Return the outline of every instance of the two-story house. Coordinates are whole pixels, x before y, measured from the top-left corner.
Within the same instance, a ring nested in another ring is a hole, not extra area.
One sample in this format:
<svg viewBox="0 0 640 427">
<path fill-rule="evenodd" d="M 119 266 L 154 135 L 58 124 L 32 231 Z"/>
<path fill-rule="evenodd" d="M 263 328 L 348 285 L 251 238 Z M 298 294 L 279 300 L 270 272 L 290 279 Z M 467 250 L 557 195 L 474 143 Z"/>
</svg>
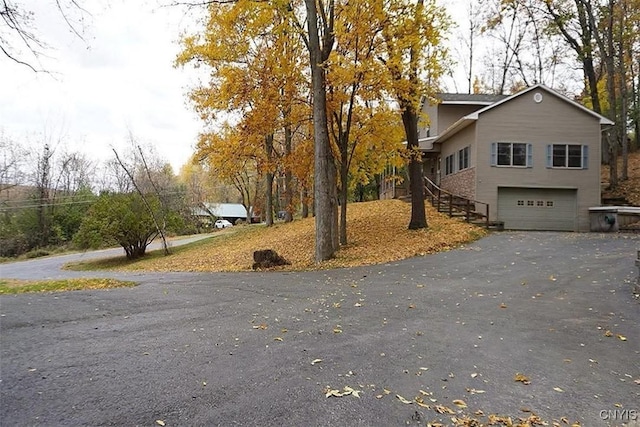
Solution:
<svg viewBox="0 0 640 427">
<path fill-rule="evenodd" d="M 446 191 L 489 204 L 489 221 L 503 221 L 505 229 L 589 231 L 589 207 L 600 206 L 600 174 L 601 140 L 603 130 L 613 125 L 611 121 L 544 85 L 536 85 L 510 96 L 445 94 L 438 105 L 425 105 L 422 110 L 429 118 L 429 125 L 420 131 L 424 174 Z"/>
</svg>

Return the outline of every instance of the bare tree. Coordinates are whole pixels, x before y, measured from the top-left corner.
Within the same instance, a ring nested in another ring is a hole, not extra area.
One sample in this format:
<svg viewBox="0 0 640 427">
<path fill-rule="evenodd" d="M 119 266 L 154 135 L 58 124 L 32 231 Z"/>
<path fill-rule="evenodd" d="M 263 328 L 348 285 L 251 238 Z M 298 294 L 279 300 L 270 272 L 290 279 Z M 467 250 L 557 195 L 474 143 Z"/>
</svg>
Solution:
<svg viewBox="0 0 640 427">
<path fill-rule="evenodd" d="M 28 154 L 27 150 L 0 131 L 0 193 L 22 184 L 26 178 L 26 174 L 24 169 Z"/>
<path fill-rule="evenodd" d="M 159 222 L 155 212 L 151 206 L 145 194 L 142 190 L 137 184 L 133 173 L 133 169 L 127 166 L 124 162 L 120 157 L 115 149 L 113 149 L 116 159 L 122 168 L 130 178 L 132 184 L 142 199 L 146 209 L 152 218 L 156 230 L 161 237 L 163 246 L 163 250 L 166 256 L 170 253 L 168 245 L 166 239 L 165 227 L 161 226 L 161 222 Z"/>
<path fill-rule="evenodd" d="M 14 0 L 0 0 L 0 22 L 4 22 L 4 27 L 0 33 L 0 52 L 8 59 L 29 68 L 35 72 L 42 70 L 33 65 L 33 61 L 37 62 L 41 55 L 47 50 L 48 46 L 42 39 L 34 27 L 35 12 L 24 5 L 19 4 Z M 83 40 L 82 31 L 83 19 L 90 14 L 82 5 L 80 0 L 55 0 L 55 5 L 64 23 L 75 36 Z M 27 54 L 22 53 L 23 49 L 27 50 Z M 29 56 L 30 60 L 24 57 Z M 79 18 L 74 17 L 79 14 Z"/>
</svg>

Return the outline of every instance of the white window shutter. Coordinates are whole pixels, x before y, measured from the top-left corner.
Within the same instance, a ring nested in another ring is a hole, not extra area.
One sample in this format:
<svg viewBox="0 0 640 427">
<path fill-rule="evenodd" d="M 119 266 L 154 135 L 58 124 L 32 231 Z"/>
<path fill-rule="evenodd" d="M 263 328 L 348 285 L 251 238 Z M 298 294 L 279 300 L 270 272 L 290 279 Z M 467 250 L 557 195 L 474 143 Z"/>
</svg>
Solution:
<svg viewBox="0 0 640 427">
<path fill-rule="evenodd" d="M 552 161 L 552 145 L 547 145 L 546 150 L 546 166 L 547 168 L 551 168 L 553 164 Z"/>
</svg>

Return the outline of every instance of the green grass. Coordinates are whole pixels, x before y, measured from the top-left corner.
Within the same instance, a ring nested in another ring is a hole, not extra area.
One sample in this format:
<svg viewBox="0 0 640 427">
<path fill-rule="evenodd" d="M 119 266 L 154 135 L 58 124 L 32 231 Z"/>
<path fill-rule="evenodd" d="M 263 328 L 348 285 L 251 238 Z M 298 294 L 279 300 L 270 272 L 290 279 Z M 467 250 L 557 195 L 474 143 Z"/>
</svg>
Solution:
<svg viewBox="0 0 640 427">
<path fill-rule="evenodd" d="M 124 287 L 132 287 L 138 284 L 134 282 L 111 279 L 91 278 L 80 278 L 76 279 L 51 280 L 35 281 L 31 281 L 8 279 L 0 279 L 0 295 L 25 293 L 30 292 L 58 292 L 78 290 L 105 289 Z"/>
</svg>

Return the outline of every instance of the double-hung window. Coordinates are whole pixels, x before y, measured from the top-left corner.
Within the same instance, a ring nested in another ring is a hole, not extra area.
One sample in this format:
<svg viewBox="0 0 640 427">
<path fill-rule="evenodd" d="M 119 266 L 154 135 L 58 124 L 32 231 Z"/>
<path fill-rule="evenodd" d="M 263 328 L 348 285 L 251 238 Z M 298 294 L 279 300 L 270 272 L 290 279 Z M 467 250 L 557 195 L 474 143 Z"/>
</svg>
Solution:
<svg viewBox="0 0 640 427">
<path fill-rule="evenodd" d="M 588 165 L 588 146 L 577 144 L 552 144 L 547 146 L 547 168 L 562 168 L 587 169 Z"/>
<path fill-rule="evenodd" d="M 445 158 L 445 175 L 449 175 L 454 173 L 455 171 L 455 156 L 456 155 L 452 154 Z"/>
<path fill-rule="evenodd" d="M 458 151 L 458 171 L 469 168 L 470 163 L 469 160 L 470 147 L 468 146 Z"/>
<path fill-rule="evenodd" d="M 532 145 L 526 143 L 504 142 L 491 143 L 491 165 L 494 166 L 522 167 L 532 167 Z"/>
<path fill-rule="evenodd" d="M 444 165 L 445 175 L 453 174 L 470 167 L 470 147 L 468 146 L 463 148 L 452 154 L 445 157 Z"/>
</svg>

